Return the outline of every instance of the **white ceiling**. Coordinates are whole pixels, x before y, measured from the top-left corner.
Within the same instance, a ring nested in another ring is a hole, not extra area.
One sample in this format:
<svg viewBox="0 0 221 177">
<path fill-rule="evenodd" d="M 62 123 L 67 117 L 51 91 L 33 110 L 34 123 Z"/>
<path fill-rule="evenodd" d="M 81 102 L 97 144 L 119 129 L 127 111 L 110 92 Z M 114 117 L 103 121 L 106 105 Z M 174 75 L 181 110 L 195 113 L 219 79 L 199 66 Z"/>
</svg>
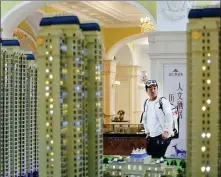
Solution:
<svg viewBox="0 0 221 177">
<path fill-rule="evenodd" d="M 101 26 L 106 27 L 120 27 L 139 26 L 140 19 L 141 17 L 145 17 L 146 15 L 143 11 L 134 6 L 129 3 L 122 1 L 74 1 L 70 2 L 66 1 L 68 2 L 59 2 L 48 5 L 50 6 L 61 11 L 63 11 L 63 13 L 73 14 L 78 16 L 81 22 L 98 22 Z"/>
</svg>

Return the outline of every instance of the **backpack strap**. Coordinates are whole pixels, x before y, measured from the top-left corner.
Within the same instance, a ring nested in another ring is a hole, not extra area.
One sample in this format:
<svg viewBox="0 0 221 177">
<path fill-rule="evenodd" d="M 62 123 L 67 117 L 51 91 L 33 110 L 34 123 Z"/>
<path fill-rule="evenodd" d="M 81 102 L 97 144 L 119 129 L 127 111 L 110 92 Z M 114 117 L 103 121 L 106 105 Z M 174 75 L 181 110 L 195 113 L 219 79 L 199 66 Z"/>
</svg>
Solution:
<svg viewBox="0 0 221 177">
<path fill-rule="evenodd" d="M 163 108 L 162 98 L 163 100 L 163 98 L 166 99 L 165 97 L 160 97 L 159 101 L 159 105 L 160 105 L 159 109 L 161 109 L 165 116 L 165 114 Z"/>
<path fill-rule="evenodd" d="M 145 111 L 146 104 L 148 100 L 147 98 L 144 104 L 144 111 L 143 111 L 141 116 L 140 123 L 142 123 L 143 117 L 143 115 Z"/>
</svg>

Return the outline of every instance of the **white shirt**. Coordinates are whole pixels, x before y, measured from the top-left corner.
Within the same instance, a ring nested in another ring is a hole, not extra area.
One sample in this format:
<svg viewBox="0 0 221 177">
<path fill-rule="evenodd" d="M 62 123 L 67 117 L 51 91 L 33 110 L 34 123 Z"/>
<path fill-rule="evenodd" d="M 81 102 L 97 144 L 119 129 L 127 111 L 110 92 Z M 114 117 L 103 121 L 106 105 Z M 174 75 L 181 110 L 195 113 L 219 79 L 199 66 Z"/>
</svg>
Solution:
<svg viewBox="0 0 221 177">
<path fill-rule="evenodd" d="M 154 137 L 159 135 L 162 134 L 163 130 L 163 127 L 161 126 L 156 113 L 155 108 L 156 100 L 152 101 L 150 101 L 148 100 L 146 104 L 147 104 L 147 108 L 146 113 L 148 116 L 146 117 L 147 123 L 146 125 L 151 137 Z"/>
<path fill-rule="evenodd" d="M 173 130 L 172 131 L 173 120 L 171 108 L 169 101 L 163 98 L 162 100 L 163 110 L 159 109 L 160 104 L 159 103 L 159 98 L 157 98 L 157 99 L 153 101 L 147 100 L 145 108 L 145 111 L 143 115 L 143 123 L 146 135 L 148 132 L 150 135 L 150 137 L 155 137 L 163 133 L 163 131 L 168 131 L 170 137 Z"/>
</svg>

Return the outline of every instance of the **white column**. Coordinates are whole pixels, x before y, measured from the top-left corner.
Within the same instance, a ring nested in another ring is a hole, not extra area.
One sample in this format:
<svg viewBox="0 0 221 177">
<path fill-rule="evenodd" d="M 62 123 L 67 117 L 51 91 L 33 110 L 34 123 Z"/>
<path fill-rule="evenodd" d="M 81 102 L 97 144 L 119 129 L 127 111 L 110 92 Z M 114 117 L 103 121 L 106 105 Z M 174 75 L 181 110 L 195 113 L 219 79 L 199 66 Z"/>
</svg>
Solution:
<svg viewBox="0 0 221 177">
<path fill-rule="evenodd" d="M 139 78 L 137 88 L 138 86 L 138 97 L 137 104 L 139 105 L 136 111 L 138 112 L 136 113 L 139 120 L 136 120 L 136 123 L 139 123 L 141 114 L 142 114 L 143 110 L 143 105 L 145 101 L 148 97 L 148 96 L 145 90 L 145 86 L 143 81 L 141 81 L 142 73 L 142 72 L 146 72 L 147 76 L 147 79 L 150 79 L 151 71 L 150 69 L 151 61 L 149 57 L 149 42 L 148 42 L 141 44 L 137 44 L 135 48 L 135 56 L 138 62 L 139 68 Z"/>
<path fill-rule="evenodd" d="M 104 123 L 110 123 L 111 119 L 111 116 L 115 114 L 115 89 L 114 85 L 116 73 L 116 61 L 112 60 L 104 60 L 103 63 L 103 99 Z"/>
<path fill-rule="evenodd" d="M 116 80 L 120 81 L 120 86 L 116 89 L 117 94 L 117 98 L 116 102 L 118 106 L 117 105 L 117 110 L 121 110 L 121 109 L 125 111 L 125 115 L 124 120 L 129 120 L 131 124 L 137 124 L 140 120 L 139 121 L 140 116 L 139 111 L 140 113 L 140 105 L 139 98 L 140 100 L 139 88 L 138 90 L 140 80 L 140 76 L 139 72 L 140 68 L 139 66 L 120 65 L 122 66 L 117 66 L 117 69 Z"/>
<path fill-rule="evenodd" d="M 139 88 L 140 78 L 140 74 L 139 69 L 141 68 L 137 66 L 133 66 L 131 69 L 131 81 L 130 88 L 131 86 L 130 93 L 131 97 L 130 101 L 131 113 L 130 123 L 133 124 L 138 124 L 140 120 L 140 103 L 139 101 L 140 97 Z"/>
</svg>

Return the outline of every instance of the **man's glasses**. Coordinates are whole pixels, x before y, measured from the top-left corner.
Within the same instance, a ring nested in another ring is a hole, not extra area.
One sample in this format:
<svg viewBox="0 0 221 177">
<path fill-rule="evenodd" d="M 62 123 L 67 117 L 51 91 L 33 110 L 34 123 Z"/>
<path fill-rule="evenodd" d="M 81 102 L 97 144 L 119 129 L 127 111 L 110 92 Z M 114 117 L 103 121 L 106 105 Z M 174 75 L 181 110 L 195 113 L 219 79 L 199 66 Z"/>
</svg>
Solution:
<svg viewBox="0 0 221 177">
<path fill-rule="evenodd" d="M 154 84 L 155 86 L 157 84 L 156 80 L 148 80 L 145 84 L 148 88 L 149 86 Z"/>
</svg>

